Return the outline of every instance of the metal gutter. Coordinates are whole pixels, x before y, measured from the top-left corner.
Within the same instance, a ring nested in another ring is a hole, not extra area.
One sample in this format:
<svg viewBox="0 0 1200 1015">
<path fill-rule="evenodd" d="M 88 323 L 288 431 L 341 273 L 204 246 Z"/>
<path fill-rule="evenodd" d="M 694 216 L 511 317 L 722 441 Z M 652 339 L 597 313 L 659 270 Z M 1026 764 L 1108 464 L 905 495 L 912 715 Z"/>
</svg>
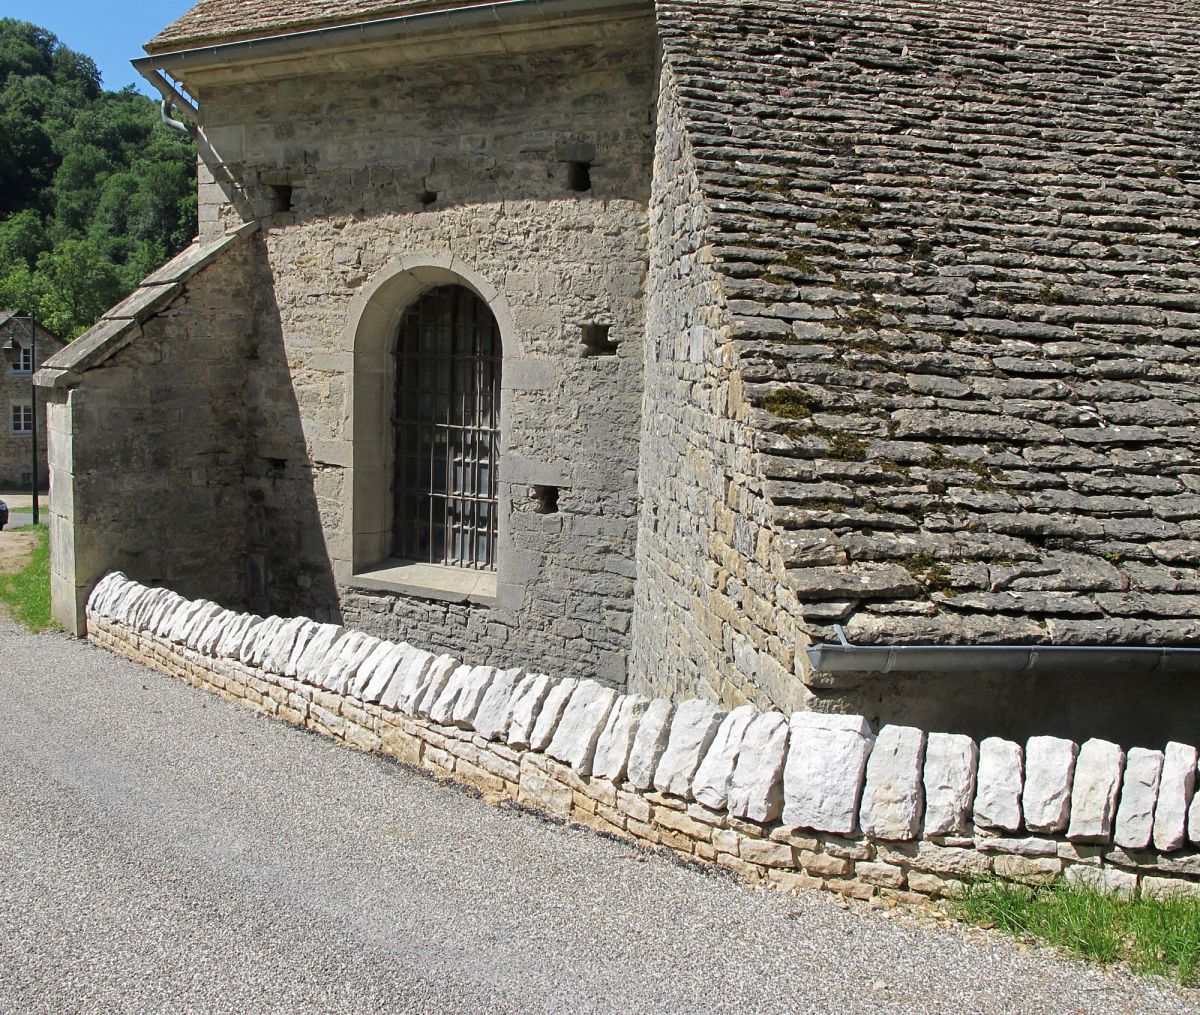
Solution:
<svg viewBox="0 0 1200 1015">
<path fill-rule="evenodd" d="M 856 645 L 848 641 L 841 626 L 834 625 L 840 643 L 820 643 L 807 649 L 806 654 L 813 671 L 824 673 L 968 673 L 1118 672 L 1138 676 L 1200 673 L 1200 648 L 1034 645 Z"/>
<path fill-rule="evenodd" d="M 134 67 L 146 77 L 155 70 L 173 72 L 194 67 L 223 66 L 302 54 L 319 47 L 403 41 L 433 32 L 449 32 L 491 27 L 513 27 L 554 18 L 562 20 L 576 15 L 642 9 L 653 10 L 652 0 L 500 0 L 463 8 L 419 12 L 362 22 L 289 32 L 269 36 L 159 53 L 131 61 Z"/>
</svg>

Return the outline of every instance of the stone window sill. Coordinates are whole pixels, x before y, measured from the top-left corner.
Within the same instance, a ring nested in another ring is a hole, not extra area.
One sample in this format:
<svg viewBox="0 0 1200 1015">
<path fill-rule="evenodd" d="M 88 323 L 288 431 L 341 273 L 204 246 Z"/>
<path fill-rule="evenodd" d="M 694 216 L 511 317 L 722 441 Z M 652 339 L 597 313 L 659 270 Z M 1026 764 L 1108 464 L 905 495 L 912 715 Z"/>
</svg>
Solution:
<svg viewBox="0 0 1200 1015">
<path fill-rule="evenodd" d="M 489 571 L 480 571 L 433 564 L 417 564 L 394 560 L 389 560 L 351 576 L 350 584 L 354 587 L 371 591 L 380 591 L 453 603 L 466 603 L 485 606 L 494 605 L 496 600 L 496 573 Z"/>
</svg>

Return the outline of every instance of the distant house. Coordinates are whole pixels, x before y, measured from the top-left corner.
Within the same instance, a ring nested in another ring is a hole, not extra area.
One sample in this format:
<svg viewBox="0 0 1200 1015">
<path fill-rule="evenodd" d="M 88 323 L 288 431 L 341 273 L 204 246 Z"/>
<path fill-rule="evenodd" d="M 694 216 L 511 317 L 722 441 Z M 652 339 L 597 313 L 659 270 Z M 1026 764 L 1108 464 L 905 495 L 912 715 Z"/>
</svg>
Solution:
<svg viewBox="0 0 1200 1015">
<path fill-rule="evenodd" d="M 1200 144 L 1200 9 L 1183 0 L 773 0 L 509 0 L 203 1 L 148 44 L 141 68 L 198 135 L 200 237 L 38 375 L 52 401 L 55 507 L 54 615 L 80 633 L 86 594 L 107 569 L 261 613 L 306 614 L 483 661 L 591 678 L 647 694 L 831 710 L 961 732 L 1192 739 L 1200 716 Z"/>
<path fill-rule="evenodd" d="M 0 490 L 25 490 L 31 487 L 32 468 L 31 443 L 34 429 L 32 377 L 36 369 L 52 355 L 62 349 L 66 343 L 57 336 L 40 325 L 36 326 L 37 363 L 34 362 L 29 318 L 19 316 L 13 311 L 0 311 L 0 347 L 14 340 L 22 347 L 18 362 L 12 365 L 6 358 L 0 357 L 0 440 Z M 46 491 L 48 482 L 46 420 L 45 399 L 39 399 L 37 468 L 42 491 Z"/>
</svg>

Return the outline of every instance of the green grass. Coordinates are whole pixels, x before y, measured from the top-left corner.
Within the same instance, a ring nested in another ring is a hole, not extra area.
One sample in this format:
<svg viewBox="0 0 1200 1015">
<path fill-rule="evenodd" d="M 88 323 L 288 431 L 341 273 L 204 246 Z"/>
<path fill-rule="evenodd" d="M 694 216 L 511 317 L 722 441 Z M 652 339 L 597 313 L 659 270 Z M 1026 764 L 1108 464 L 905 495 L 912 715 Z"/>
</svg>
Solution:
<svg viewBox="0 0 1200 1015">
<path fill-rule="evenodd" d="M 1104 963 L 1124 960 L 1134 971 L 1172 976 L 1185 986 L 1200 986 L 1200 898 L 1123 898 L 1091 888 L 1071 886 L 1062 881 L 1043 887 L 1034 888 L 988 880 L 971 886 L 963 898 L 953 903 L 956 914 L 962 919 L 1000 929 L 1019 937 L 1033 937 L 1065 948 L 1085 958 Z"/>
<path fill-rule="evenodd" d="M 52 626 L 50 599 L 48 529 L 44 523 L 35 527 L 37 535 L 37 541 L 29 563 L 18 572 L 0 575 L 0 602 L 16 620 L 34 632 L 44 631 Z"/>
</svg>

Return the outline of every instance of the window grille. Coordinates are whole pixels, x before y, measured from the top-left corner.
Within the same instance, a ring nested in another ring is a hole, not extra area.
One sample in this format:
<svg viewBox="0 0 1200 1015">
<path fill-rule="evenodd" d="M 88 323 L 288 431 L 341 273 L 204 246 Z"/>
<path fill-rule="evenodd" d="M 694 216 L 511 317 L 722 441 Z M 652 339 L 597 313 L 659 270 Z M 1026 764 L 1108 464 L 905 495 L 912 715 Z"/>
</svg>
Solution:
<svg viewBox="0 0 1200 1015">
<path fill-rule="evenodd" d="M 31 374 L 33 370 L 32 346 L 22 346 L 20 350 L 19 362 L 12 365 L 12 372 L 16 374 Z"/>
<path fill-rule="evenodd" d="M 18 403 L 11 405 L 11 430 L 14 435 L 31 435 L 33 427 L 33 412 L 31 404 L 26 403 L 22 404 Z"/>
<path fill-rule="evenodd" d="M 429 290 L 416 301 L 404 316 L 397 345 L 394 513 L 394 555 L 402 559 L 484 570 L 495 569 L 497 518 L 497 474 L 502 350 L 498 327 L 487 305 L 464 286 L 448 285 Z"/>
</svg>

